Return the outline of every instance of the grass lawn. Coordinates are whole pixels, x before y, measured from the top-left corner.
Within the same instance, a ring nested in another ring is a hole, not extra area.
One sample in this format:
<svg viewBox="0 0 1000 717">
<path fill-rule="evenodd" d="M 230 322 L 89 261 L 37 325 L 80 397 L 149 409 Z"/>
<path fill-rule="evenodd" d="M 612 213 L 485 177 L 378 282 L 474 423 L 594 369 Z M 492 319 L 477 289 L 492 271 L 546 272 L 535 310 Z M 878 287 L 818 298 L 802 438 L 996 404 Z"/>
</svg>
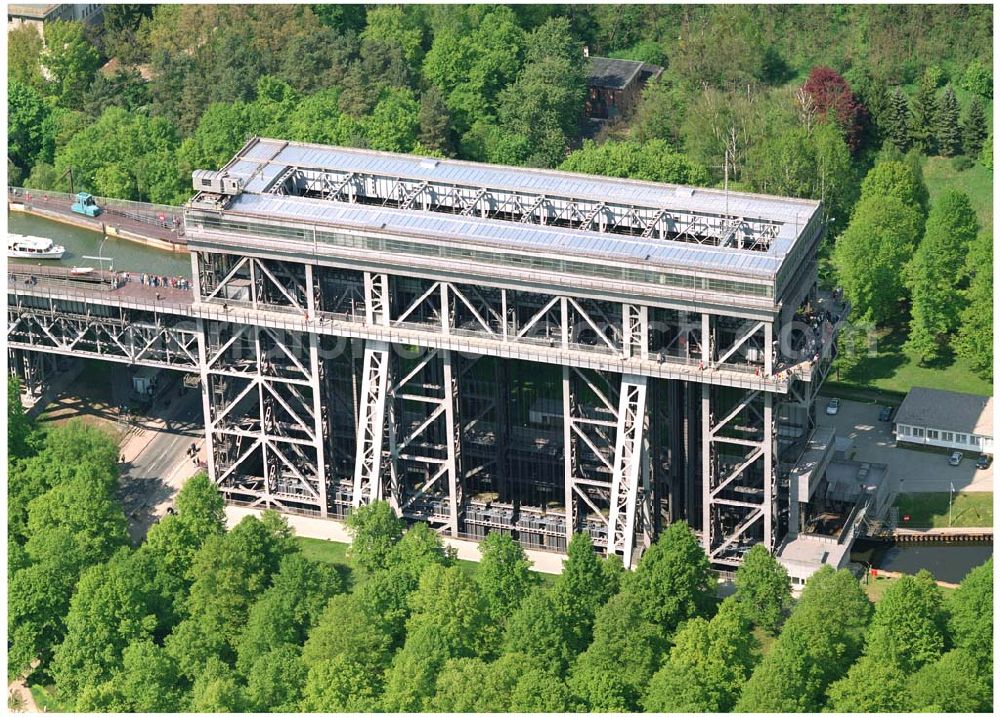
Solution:
<svg viewBox="0 0 1000 717">
<path fill-rule="evenodd" d="M 35 684 L 30 686 L 31 693 L 37 705 L 42 712 L 73 712 L 75 710 L 65 704 L 54 695 L 54 687 Z"/>
<path fill-rule="evenodd" d="M 924 178 L 929 192 L 932 206 L 938 196 L 948 189 L 958 190 L 968 195 L 979 219 L 981 230 L 988 230 L 992 228 L 993 210 L 992 204 L 993 192 L 993 182 L 992 171 L 977 163 L 969 169 L 959 172 L 954 169 L 950 158 L 931 157 L 926 159 L 923 165 Z"/>
<path fill-rule="evenodd" d="M 349 586 L 353 581 L 353 571 L 347 556 L 348 544 L 318 539 L 302 537 L 296 537 L 305 557 L 336 566 L 339 572 L 346 577 Z M 457 560 L 457 565 L 470 575 L 474 576 L 480 563 L 465 560 Z M 550 587 L 558 576 L 545 573 L 538 573 L 543 586 Z"/>
<path fill-rule="evenodd" d="M 865 593 L 871 602 L 875 603 L 880 600 L 887 587 L 899 578 L 873 577 L 868 576 L 867 583 L 863 577 L 861 582 Z"/>
<path fill-rule="evenodd" d="M 881 331 L 878 337 L 876 355 L 868 358 L 850 374 L 842 374 L 838 380 L 837 372 L 833 370 L 825 388 L 835 395 L 856 392 L 875 394 L 896 393 L 900 399 L 914 386 L 945 389 L 960 392 L 992 395 L 992 384 L 976 375 L 964 360 L 951 356 L 926 366 L 920 366 L 918 360 L 902 349 L 906 338 L 902 329 Z"/>
<path fill-rule="evenodd" d="M 871 602 L 876 603 L 880 600 L 887 588 L 899 578 L 878 576 L 879 577 L 869 577 L 866 585 L 864 578 L 861 582 L 865 593 Z M 945 602 L 947 602 L 956 589 L 939 586 Z"/>
<path fill-rule="evenodd" d="M 931 493 L 900 494 L 896 499 L 895 506 L 899 508 L 901 526 L 909 525 L 917 528 L 930 527 L 936 528 L 949 527 L 949 492 Z M 955 493 L 952 509 L 952 527 L 993 527 L 993 493 Z M 902 515 L 911 515 L 909 523 L 902 522 Z"/>
</svg>

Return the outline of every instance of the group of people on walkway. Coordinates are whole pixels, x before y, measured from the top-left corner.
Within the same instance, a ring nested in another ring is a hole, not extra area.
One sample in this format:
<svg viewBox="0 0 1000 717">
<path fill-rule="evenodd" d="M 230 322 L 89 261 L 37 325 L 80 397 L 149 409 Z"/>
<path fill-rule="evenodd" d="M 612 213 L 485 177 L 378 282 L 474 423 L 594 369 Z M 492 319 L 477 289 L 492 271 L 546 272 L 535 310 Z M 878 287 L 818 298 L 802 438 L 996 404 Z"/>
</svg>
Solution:
<svg viewBox="0 0 1000 717">
<path fill-rule="evenodd" d="M 166 287 L 184 290 L 191 290 L 191 281 L 183 277 L 162 275 L 157 275 L 143 272 L 135 275 L 142 285 L 153 287 Z M 118 288 L 132 281 L 133 275 L 128 272 L 117 272 L 112 279 L 113 288 Z"/>
</svg>

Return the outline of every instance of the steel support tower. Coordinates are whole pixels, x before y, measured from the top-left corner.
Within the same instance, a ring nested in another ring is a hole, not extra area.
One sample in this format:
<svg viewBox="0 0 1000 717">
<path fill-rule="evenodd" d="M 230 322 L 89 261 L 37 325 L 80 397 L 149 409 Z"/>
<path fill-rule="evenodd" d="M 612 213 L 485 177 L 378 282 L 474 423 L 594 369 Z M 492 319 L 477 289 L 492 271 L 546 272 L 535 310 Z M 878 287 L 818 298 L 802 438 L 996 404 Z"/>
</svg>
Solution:
<svg viewBox="0 0 1000 717">
<path fill-rule="evenodd" d="M 192 255 L 194 299 L 188 307 L 129 306 L 48 296 L 22 286 L 9 290 L 9 339 L 12 349 L 67 353 L 197 372 L 201 379 L 210 475 L 229 501 L 338 518 L 352 508 L 383 498 L 405 519 L 425 521 L 446 536 L 475 538 L 497 530 L 512 534 L 528 547 L 562 550 L 574 532 L 587 531 L 599 547 L 630 565 L 666 524 L 684 518 L 698 532 L 711 561 L 718 567 L 735 566 L 753 543 L 774 549 L 789 527 L 788 467 L 797 459 L 814 424 L 813 398 L 828 369 L 838 315 L 817 310 L 816 251 L 824 230 L 819 202 L 253 138 L 221 171 L 195 172 L 195 195 L 185 208 L 185 229 Z"/>
</svg>

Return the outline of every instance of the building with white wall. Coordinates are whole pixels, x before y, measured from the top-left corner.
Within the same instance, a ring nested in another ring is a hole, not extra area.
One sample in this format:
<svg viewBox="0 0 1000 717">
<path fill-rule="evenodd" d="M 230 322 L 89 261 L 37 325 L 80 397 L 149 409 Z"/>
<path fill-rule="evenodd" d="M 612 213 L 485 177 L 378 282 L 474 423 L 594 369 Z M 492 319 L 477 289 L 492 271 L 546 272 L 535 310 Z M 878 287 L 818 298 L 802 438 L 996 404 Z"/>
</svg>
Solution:
<svg viewBox="0 0 1000 717">
<path fill-rule="evenodd" d="M 993 455 L 993 397 L 926 388 L 912 388 L 895 416 L 894 432 L 898 444 L 924 445 Z"/>
<path fill-rule="evenodd" d="M 58 20 L 71 21 L 84 21 L 90 23 L 98 22 L 103 17 L 103 4 L 79 3 L 67 4 L 22 3 L 20 4 L 7 4 L 8 24 L 8 33 L 26 24 L 34 27 L 42 36 L 44 23 Z"/>
</svg>

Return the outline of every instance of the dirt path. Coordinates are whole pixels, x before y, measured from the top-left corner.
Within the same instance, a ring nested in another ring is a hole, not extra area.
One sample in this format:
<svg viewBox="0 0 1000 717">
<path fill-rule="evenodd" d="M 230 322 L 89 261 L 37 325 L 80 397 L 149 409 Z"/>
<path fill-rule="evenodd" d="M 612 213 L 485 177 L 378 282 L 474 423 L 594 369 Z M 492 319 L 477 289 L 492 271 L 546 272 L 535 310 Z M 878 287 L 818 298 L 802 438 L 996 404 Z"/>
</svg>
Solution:
<svg viewBox="0 0 1000 717">
<path fill-rule="evenodd" d="M 23 677 L 8 685 L 8 707 L 12 712 L 31 713 L 37 713 L 41 712 L 30 690 L 25 683 L 25 678 Z M 18 702 L 19 706 L 15 709 L 13 706 L 14 702 Z"/>
</svg>

